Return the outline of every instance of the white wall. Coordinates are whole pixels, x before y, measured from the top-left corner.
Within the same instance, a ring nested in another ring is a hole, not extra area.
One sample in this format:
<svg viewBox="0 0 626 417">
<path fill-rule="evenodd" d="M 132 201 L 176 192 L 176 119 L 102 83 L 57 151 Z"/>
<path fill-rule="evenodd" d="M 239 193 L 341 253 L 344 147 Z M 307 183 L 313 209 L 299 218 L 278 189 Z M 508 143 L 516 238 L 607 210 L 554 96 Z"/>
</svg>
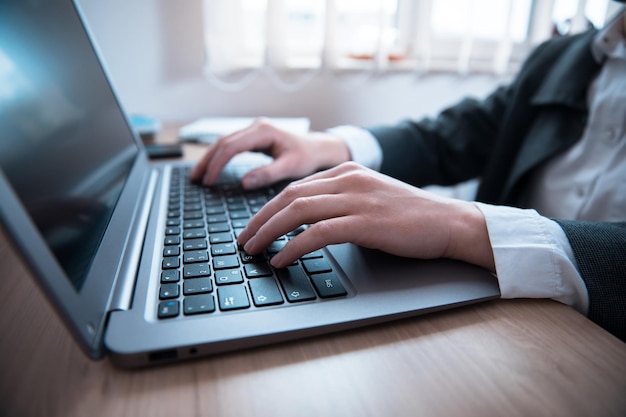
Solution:
<svg viewBox="0 0 626 417">
<path fill-rule="evenodd" d="M 297 92 L 286 92 L 276 88 L 266 77 L 259 77 L 243 91 L 230 92 L 217 89 L 203 76 L 204 52 L 202 40 L 202 5 L 200 0 L 78 0 L 99 46 L 118 93 L 127 111 L 151 115 L 166 121 L 180 121 L 208 115 L 219 116 L 308 116 L 314 129 L 321 129 L 341 124 L 369 125 L 394 122 L 407 117 L 420 117 L 434 114 L 443 107 L 467 95 L 482 97 L 503 81 L 491 76 L 475 76 L 463 78 L 447 75 L 432 75 L 419 77 L 414 74 L 400 74 L 380 75 L 363 82 L 356 78 L 337 77 L 329 74 L 319 75 Z"/>
</svg>

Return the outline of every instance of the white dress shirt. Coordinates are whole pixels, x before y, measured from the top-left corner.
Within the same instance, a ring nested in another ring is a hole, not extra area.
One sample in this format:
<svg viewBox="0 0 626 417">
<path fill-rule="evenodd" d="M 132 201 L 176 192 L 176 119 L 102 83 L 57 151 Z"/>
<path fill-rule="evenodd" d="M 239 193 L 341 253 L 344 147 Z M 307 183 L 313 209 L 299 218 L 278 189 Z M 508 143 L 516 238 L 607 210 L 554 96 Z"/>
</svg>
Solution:
<svg viewBox="0 0 626 417">
<path fill-rule="evenodd" d="M 544 164 L 533 177 L 528 205 L 537 209 L 531 210 L 475 203 L 485 216 L 490 240 L 492 245 L 501 294 L 502 298 L 551 298 L 569 305 L 585 315 L 588 310 L 589 301 L 586 287 L 576 267 L 576 261 L 566 235 L 558 224 L 548 218 L 602 221 L 626 221 L 626 39 L 623 13 L 599 32 L 592 46 L 592 52 L 596 60 L 604 65 L 588 92 L 589 114 L 588 123 L 580 141 L 563 153 Z M 381 148 L 375 138 L 366 130 L 352 126 L 342 126 L 328 130 L 344 139 L 354 161 L 376 170 L 380 169 L 383 157 Z"/>
</svg>

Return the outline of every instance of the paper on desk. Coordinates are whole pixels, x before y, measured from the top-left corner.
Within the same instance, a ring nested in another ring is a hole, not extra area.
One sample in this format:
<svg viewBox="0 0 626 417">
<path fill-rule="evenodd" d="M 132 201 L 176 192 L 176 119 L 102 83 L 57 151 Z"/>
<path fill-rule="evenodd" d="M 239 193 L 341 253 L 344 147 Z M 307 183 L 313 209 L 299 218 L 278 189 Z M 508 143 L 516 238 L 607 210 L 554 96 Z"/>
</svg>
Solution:
<svg viewBox="0 0 626 417">
<path fill-rule="evenodd" d="M 205 117 L 197 120 L 180 128 L 179 133 L 179 137 L 181 141 L 193 142 L 212 143 L 220 137 L 234 132 L 249 126 L 256 119 L 252 117 Z M 296 133 L 305 133 L 309 131 L 310 122 L 308 118 L 302 117 L 294 118 L 267 118 L 271 123 L 282 129 Z"/>
</svg>

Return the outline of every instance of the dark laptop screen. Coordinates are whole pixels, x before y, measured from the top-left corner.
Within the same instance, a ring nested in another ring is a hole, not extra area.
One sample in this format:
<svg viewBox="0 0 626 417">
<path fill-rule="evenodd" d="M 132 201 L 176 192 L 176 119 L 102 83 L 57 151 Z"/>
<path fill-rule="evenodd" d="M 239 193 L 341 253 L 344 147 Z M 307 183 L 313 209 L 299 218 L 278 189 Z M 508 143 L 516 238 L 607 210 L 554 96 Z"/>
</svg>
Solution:
<svg viewBox="0 0 626 417">
<path fill-rule="evenodd" d="M 0 166 L 76 289 L 80 290 L 89 267 L 107 226 L 123 185 L 138 151 L 131 132 L 89 42 L 71 1 L 7 0 L 0 3 Z"/>
</svg>

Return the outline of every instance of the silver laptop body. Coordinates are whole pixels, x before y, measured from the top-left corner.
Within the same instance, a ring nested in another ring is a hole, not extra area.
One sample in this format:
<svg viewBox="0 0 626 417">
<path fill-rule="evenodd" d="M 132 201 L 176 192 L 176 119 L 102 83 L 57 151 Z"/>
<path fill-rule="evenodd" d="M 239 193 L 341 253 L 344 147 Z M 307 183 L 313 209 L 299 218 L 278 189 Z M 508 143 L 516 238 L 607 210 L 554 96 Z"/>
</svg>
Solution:
<svg viewBox="0 0 626 417">
<path fill-rule="evenodd" d="M 488 271 L 459 262 L 404 259 L 347 244 L 324 248 L 323 255 L 336 277 L 320 283 L 332 290 L 334 283 L 343 287 L 345 294 L 323 298 L 324 287 L 313 287 L 312 298 L 303 302 L 273 273 L 282 302 L 265 306 L 253 297 L 251 279 L 241 260 L 237 267 L 245 280 L 237 284 L 250 299 L 247 307 L 230 309 L 227 294 L 212 269 L 207 277 L 212 281 L 207 295 L 215 301 L 214 310 L 201 314 L 185 314 L 184 265 L 178 267 L 179 313 L 174 317 L 160 318 L 163 311 L 162 274 L 171 179 L 180 163 L 151 164 L 133 131 L 111 86 L 79 9 L 72 0 L 3 0 L 0 9 L 0 220 L 39 284 L 86 354 L 95 359 L 108 355 L 115 364 L 126 367 L 144 366 L 322 334 L 459 306 L 500 297 L 497 281 Z M 210 269 L 215 257 L 207 247 Z"/>
</svg>

